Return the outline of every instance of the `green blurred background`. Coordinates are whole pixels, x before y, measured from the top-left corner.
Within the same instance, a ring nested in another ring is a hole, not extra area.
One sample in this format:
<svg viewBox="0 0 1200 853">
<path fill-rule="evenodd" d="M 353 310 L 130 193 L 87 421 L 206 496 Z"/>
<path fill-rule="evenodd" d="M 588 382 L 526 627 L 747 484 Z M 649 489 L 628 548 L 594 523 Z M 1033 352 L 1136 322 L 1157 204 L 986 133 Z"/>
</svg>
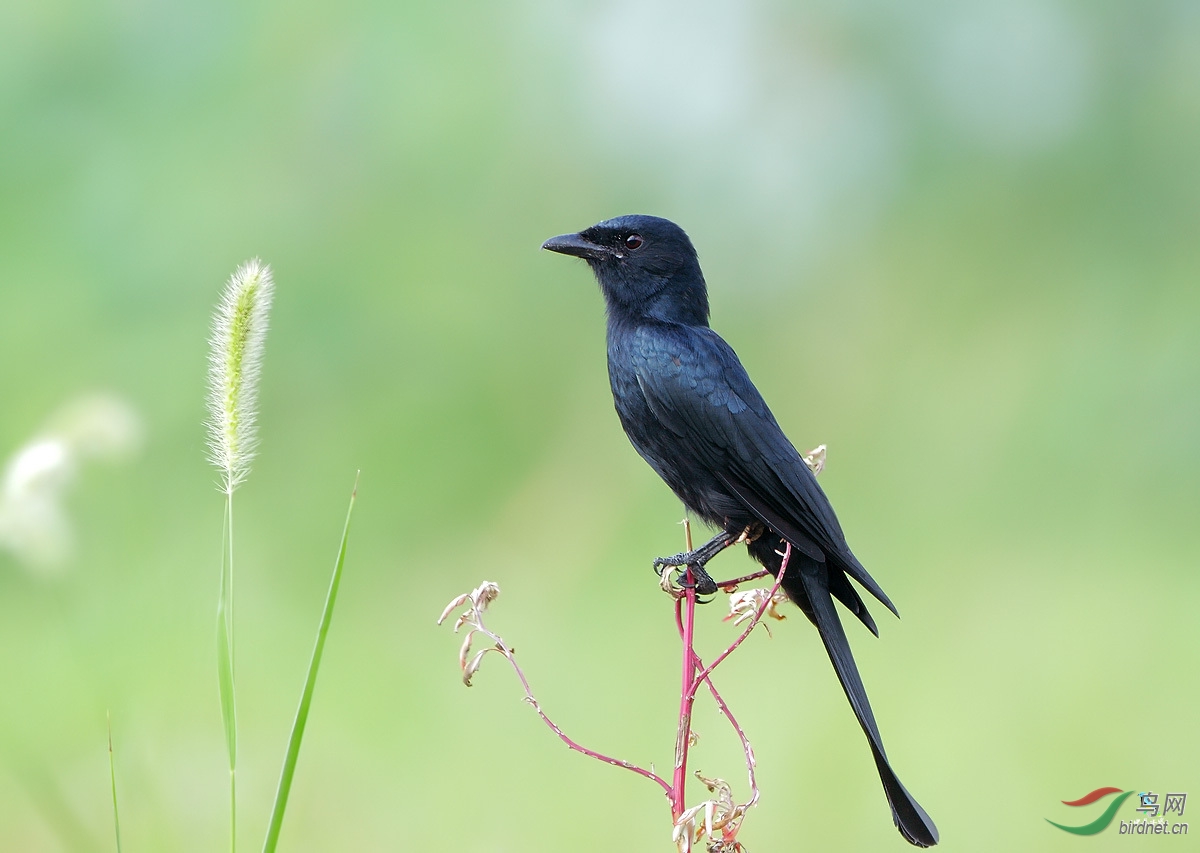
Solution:
<svg viewBox="0 0 1200 853">
<path fill-rule="evenodd" d="M 237 500 L 241 844 L 260 844 L 355 470 L 363 474 L 347 569 L 281 844 L 285 850 L 671 850 L 667 804 L 650 783 L 567 752 L 540 723 L 497 658 L 464 690 L 456 667 L 457 637 L 432 623 L 448 599 L 488 578 L 504 588 L 491 621 L 516 647 L 544 707 L 581 742 L 662 769 L 671 763 L 679 665 L 670 608 L 648 569 L 653 556 L 679 550 L 681 507 L 621 435 L 605 380 L 602 302 L 584 265 L 537 250 L 544 238 L 626 212 L 660 213 L 689 229 L 710 279 L 715 327 L 734 345 L 795 443 L 830 445 L 824 482 L 855 550 L 901 608 L 903 622 L 879 613 L 882 639 L 849 629 L 894 764 L 940 827 L 944 850 L 1111 849 L 1117 830 L 1082 840 L 1047 825 L 1088 821 L 1058 803 L 1102 786 L 1200 793 L 1197 513 L 1200 509 L 1200 7 L 1193 2 L 700 2 L 339 3 L 9 0 L 0 9 L 0 454 L 17 451 L 67 399 L 99 388 L 125 397 L 141 415 L 147 440 L 131 464 L 86 467 L 68 501 L 75 555 L 52 577 L 0 552 L 0 850 L 112 850 L 105 717 L 111 711 L 125 850 L 221 850 L 227 843 L 227 778 L 216 689 L 214 632 L 222 503 L 203 449 L 206 335 L 219 288 L 239 262 L 256 255 L 274 265 L 278 287 L 261 393 L 261 453 Z M 723 668 L 719 684 L 758 748 L 763 799 L 740 836 L 751 850 L 906 850 L 892 827 L 871 759 L 814 631 L 795 613 L 771 638 L 757 636 Z M 692 766 L 745 787 L 738 743 L 706 703 Z M 707 655 L 733 636 L 718 603 L 701 613 Z M 713 566 L 736 575 L 751 564 L 732 553 Z"/>
</svg>

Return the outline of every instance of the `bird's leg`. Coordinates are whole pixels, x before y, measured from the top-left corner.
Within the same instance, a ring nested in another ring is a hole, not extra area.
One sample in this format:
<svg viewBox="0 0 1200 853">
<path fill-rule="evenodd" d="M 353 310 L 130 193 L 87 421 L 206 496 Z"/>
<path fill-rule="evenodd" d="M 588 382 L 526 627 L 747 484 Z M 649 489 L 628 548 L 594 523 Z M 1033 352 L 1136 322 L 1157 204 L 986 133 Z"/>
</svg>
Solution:
<svg viewBox="0 0 1200 853">
<path fill-rule="evenodd" d="M 667 568 L 691 569 L 696 593 L 704 595 L 712 595 L 719 588 L 705 570 L 705 564 L 723 550 L 742 539 L 727 531 L 721 531 L 702 546 L 692 551 L 654 560 L 653 566 L 663 580 L 664 590 L 671 582 Z"/>
<path fill-rule="evenodd" d="M 670 557 L 661 557 L 654 560 L 654 566 L 657 571 L 667 567 L 702 566 L 725 548 L 736 543 L 737 539 L 733 534 L 727 531 L 721 531 L 706 543 L 695 550 L 674 555 Z"/>
<path fill-rule="evenodd" d="M 727 592 L 735 590 L 738 584 L 773 574 L 766 568 L 752 574 L 716 583 L 718 587 Z M 749 544 L 755 541 L 765 532 L 765 528 L 760 524 L 753 524 L 747 526 L 731 544 Z"/>
</svg>

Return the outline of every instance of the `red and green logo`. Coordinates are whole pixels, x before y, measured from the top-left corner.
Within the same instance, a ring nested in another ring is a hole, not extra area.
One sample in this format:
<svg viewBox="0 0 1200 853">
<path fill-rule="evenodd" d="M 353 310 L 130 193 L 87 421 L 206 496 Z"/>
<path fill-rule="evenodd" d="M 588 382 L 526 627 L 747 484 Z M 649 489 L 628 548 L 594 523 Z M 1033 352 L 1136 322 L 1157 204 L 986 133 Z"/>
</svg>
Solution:
<svg viewBox="0 0 1200 853">
<path fill-rule="evenodd" d="M 1052 825 L 1064 831 L 1078 835 L 1094 835 L 1106 829 L 1111 823 L 1121 805 L 1134 791 L 1124 791 L 1115 787 L 1101 787 L 1076 800 L 1070 801 L 1062 801 L 1064 805 L 1075 807 L 1081 807 L 1090 805 L 1114 794 L 1120 795 L 1110 801 L 1102 814 L 1091 822 L 1077 826 L 1066 825 L 1047 820 Z"/>
<path fill-rule="evenodd" d="M 1160 794 L 1153 791 L 1138 792 L 1134 812 L 1143 816 L 1119 821 L 1119 835 L 1186 835 L 1190 826 L 1185 822 L 1170 822 L 1167 817 L 1172 814 L 1184 815 L 1187 792 L 1167 792 Z M 1115 787 L 1104 787 L 1095 790 L 1076 800 L 1062 802 L 1068 807 L 1085 807 L 1115 795 L 1107 804 L 1101 814 L 1091 822 L 1076 826 L 1062 824 L 1046 819 L 1054 826 L 1064 831 L 1078 835 L 1095 835 L 1106 829 L 1112 822 L 1121 806 L 1135 791 L 1124 791 Z"/>
</svg>

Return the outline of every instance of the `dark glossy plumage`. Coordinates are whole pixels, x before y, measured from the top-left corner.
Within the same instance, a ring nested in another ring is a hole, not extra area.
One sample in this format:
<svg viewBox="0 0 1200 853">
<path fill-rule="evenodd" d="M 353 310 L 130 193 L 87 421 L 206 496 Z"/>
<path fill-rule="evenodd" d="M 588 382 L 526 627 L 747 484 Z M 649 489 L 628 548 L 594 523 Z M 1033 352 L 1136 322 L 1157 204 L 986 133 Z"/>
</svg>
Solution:
<svg viewBox="0 0 1200 853">
<path fill-rule="evenodd" d="M 546 242 L 544 248 L 586 259 L 595 274 L 606 301 L 609 378 L 619 419 L 633 445 L 696 517 L 735 536 L 751 524 L 765 526 L 766 532 L 747 546 L 750 554 L 766 568 L 777 572 L 785 539 L 794 549 L 782 587 L 817 628 L 848 699 L 869 742 L 897 827 L 907 840 L 921 847 L 938 843 L 937 828 L 892 771 L 844 631 L 832 599 L 836 598 L 874 634 L 877 627 L 849 577 L 895 613 L 892 603 L 851 552 L 830 503 L 798 451 L 786 437 L 732 349 L 709 327 L 706 285 L 693 246 L 681 228 L 663 218 L 627 215 Z"/>
</svg>

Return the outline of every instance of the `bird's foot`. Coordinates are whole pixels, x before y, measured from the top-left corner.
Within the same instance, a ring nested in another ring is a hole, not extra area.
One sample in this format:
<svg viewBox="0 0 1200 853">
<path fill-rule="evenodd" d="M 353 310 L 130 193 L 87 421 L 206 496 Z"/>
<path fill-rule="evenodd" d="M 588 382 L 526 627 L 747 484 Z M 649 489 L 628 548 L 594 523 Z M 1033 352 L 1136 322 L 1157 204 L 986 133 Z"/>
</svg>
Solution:
<svg viewBox="0 0 1200 853">
<path fill-rule="evenodd" d="M 718 590 L 717 584 L 701 565 L 689 565 L 692 579 L 691 584 L 687 581 L 685 572 L 678 584 L 683 588 L 694 588 L 697 595 L 714 595 Z M 697 599 L 698 603 L 709 603 L 710 599 L 702 601 Z"/>
<path fill-rule="evenodd" d="M 656 572 L 661 575 L 666 568 L 674 568 L 686 566 L 690 561 L 695 563 L 696 557 L 696 552 L 686 552 L 667 557 L 658 557 L 653 562 L 653 566 Z"/>
<path fill-rule="evenodd" d="M 696 551 L 654 560 L 653 566 L 659 576 L 662 589 L 674 597 L 680 597 L 688 589 L 693 587 L 698 595 L 711 595 L 717 592 L 718 586 L 706 571 L 703 564 L 696 561 Z M 692 581 L 687 581 L 687 575 L 690 570 Z"/>
<path fill-rule="evenodd" d="M 746 526 L 736 539 L 730 544 L 750 544 L 757 540 L 765 531 L 764 526 L 758 523 Z"/>
<path fill-rule="evenodd" d="M 657 559 L 653 563 L 663 589 L 677 598 L 688 588 L 694 588 L 698 595 L 711 595 L 717 592 L 718 586 L 705 569 L 706 563 L 730 545 L 743 541 L 753 541 L 762 530 L 758 525 L 745 528 L 739 537 L 728 531 L 720 531 L 709 541 L 695 550 Z M 690 582 L 686 580 L 689 569 L 692 577 Z M 667 570 L 678 569 L 678 573 Z"/>
</svg>

